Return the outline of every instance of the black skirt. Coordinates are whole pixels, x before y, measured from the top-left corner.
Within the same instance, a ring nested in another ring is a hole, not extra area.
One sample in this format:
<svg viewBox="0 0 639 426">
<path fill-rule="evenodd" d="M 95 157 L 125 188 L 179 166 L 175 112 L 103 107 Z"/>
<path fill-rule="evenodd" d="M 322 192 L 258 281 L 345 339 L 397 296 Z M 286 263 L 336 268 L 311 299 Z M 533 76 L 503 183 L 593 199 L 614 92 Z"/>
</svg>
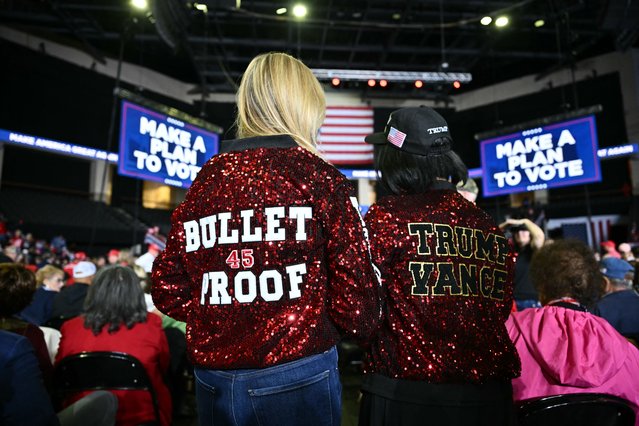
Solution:
<svg viewBox="0 0 639 426">
<path fill-rule="evenodd" d="M 434 426 L 485 426 L 505 426 L 515 424 L 512 396 L 512 386 L 510 380 L 492 381 L 482 384 L 438 384 L 389 378 L 381 375 L 374 374 L 365 376 L 362 385 L 363 395 L 360 408 L 359 426 L 388 426 L 392 425 L 411 426 L 423 425 Z"/>
</svg>

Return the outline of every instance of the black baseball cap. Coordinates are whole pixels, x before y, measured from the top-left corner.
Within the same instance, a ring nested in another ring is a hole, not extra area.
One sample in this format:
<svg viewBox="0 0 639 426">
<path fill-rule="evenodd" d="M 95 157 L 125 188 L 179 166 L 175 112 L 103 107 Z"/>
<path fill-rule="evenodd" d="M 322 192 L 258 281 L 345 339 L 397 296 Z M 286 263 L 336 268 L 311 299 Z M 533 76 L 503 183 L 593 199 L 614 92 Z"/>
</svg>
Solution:
<svg viewBox="0 0 639 426">
<path fill-rule="evenodd" d="M 397 110 L 392 112 L 386 125 L 384 132 L 370 134 L 364 139 L 367 143 L 380 145 L 388 144 L 400 150 L 422 156 L 443 154 L 451 150 L 451 139 L 447 123 L 442 116 L 430 107 L 412 107 Z M 435 144 L 436 139 L 447 137 L 447 142 Z"/>
</svg>

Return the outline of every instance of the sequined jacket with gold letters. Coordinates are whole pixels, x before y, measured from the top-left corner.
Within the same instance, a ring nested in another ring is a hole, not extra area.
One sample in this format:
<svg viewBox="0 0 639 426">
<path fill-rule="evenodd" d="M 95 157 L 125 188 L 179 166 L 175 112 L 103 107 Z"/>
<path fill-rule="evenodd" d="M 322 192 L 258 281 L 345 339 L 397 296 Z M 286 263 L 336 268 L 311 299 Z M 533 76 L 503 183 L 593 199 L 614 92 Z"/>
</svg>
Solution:
<svg viewBox="0 0 639 426">
<path fill-rule="evenodd" d="M 507 240 L 488 214 L 465 199 L 447 182 L 440 182 L 436 188 L 423 194 L 385 197 L 368 210 L 365 220 L 369 231 L 373 260 L 380 268 L 386 299 L 386 315 L 380 331 L 376 334 L 365 363 L 365 371 L 399 379 L 420 380 L 435 383 L 480 383 L 492 379 L 510 379 L 519 375 L 519 359 L 506 331 L 505 323 L 512 306 L 514 259 Z"/>
</svg>

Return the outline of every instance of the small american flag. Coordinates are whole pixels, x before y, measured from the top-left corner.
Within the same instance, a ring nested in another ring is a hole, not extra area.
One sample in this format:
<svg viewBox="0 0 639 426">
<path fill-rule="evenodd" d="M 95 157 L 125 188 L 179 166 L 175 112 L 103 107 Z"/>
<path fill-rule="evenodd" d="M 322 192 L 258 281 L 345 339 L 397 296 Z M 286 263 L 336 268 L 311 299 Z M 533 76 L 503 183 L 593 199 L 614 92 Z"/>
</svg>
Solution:
<svg viewBox="0 0 639 426">
<path fill-rule="evenodd" d="M 388 132 L 388 136 L 386 138 L 387 142 L 388 141 L 397 147 L 400 148 L 404 145 L 404 139 L 406 139 L 406 133 L 403 133 L 391 126 L 391 128 Z"/>
<path fill-rule="evenodd" d="M 401 148 L 403 144 L 406 137 L 406 134 L 398 130 L 391 126 L 390 130 L 388 134 L 387 139 L 390 143 L 400 148 Z"/>
<path fill-rule="evenodd" d="M 369 165 L 373 163 L 373 146 L 364 142 L 364 137 L 373 132 L 373 109 L 369 107 L 349 106 L 328 106 L 326 110 L 326 118 L 320 130 L 318 149 L 327 161 L 335 165 Z"/>
</svg>

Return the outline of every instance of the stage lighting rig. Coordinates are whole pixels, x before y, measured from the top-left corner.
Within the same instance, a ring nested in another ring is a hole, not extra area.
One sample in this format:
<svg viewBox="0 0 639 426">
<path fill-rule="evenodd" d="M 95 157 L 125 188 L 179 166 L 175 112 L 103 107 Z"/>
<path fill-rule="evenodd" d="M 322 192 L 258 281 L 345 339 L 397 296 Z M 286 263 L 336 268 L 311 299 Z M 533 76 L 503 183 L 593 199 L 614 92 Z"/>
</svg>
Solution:
<svg viewBox="0 0 639 426">
<path fill-rule="evenodd" d="M 341 82 L 352 81 L 357 81 L 368 82 L 369 80 L 378 81 L 384 80 L 388 83 L 394 82 L 401 83 L 420 81 L 423 83 L 453 83 L 456 81 L 466 84 L 472 82 L 472 76 L 470 73 L 443 71 L 424 72 L 412 71 L 388 71 L 333 69 L 312 69 L 312 71 L 319 80 L 326 81 L 330 81 L 334 78 L 338 78 Z"/>
</svg>

